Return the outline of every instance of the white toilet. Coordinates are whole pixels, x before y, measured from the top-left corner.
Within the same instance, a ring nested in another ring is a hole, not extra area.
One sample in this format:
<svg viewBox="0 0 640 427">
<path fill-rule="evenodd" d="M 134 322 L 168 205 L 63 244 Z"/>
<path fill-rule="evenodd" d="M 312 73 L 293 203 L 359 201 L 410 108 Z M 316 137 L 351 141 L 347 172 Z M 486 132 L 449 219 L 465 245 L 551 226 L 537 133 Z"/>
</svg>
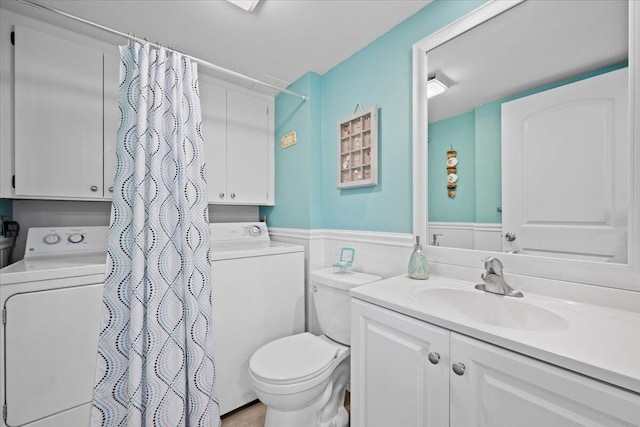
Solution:
<svg viewBox="0 0 640 427">
<path fill-rule="evenodd" d="M 355 272 L 344 274 L 334 273 L 332 267 L 312 272 L 311 279 L 317 316 L 324 335 L 320 336 L 304 333 L 279 339 L 265 345 L 256 351 L 250 359 L 249 374 L 252 387 L 258 397 L 267 407 L 265 427 L 347 427 L 349 418 L 343 404 L 345 391 L 350 375 L 350 304 L 349 289 L 379 280 L 379 276 Z"/>
</svg>

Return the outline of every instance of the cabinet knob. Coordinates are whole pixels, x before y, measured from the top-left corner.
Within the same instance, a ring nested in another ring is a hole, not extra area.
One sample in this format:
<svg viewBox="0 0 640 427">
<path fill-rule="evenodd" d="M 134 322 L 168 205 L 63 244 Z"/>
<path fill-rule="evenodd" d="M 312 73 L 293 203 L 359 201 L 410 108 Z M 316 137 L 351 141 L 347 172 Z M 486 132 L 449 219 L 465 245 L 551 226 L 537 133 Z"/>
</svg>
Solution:
<svg viewBox="0 0 640 427">
<path fill-rule="evenodd" d="M 431 363 L 435 365 L 439 363 L 440 359 L 440 354 L 436 352 L 430 352 L 428 355 L 428 359 Z"/>
<path fill-rule="evenodd" d="M 92 192 L 96 192 L 98 191 L 98 187 L 94 185 L 90 187 L 90 189 Z"/>
<path fill-rule="evenodd" d="M 222 192 L 218 194 L 220 195 L 219 196 L 221 199 L 225 197 L 223 196 L 226 195 Z"/>
<path fill-rule="evenodd" d="M 108 190 L 109 192 L 113 193 L 114 188 L 113 187 L 109 187 Z"/>
<path fill-rule="evenodd" d="M 452 365 L 452 369 L 455 374 L 460 376 L 464 375 L 465 369 L 466 369 L 464 364 L 462 363 L 455 363 Z"/>
<path fill-rule="evenodd" d="M 236 196 L 235 193 L 231 193 L 231 195 L 230 195 L 232 199 L 235 199 Z"/>
</svg>

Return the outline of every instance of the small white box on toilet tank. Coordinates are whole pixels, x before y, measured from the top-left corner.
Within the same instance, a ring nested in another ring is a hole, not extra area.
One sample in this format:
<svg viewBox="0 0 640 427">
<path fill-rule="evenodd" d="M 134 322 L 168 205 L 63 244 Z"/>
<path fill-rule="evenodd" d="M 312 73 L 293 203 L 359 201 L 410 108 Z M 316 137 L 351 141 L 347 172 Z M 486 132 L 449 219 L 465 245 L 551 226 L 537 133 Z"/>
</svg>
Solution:
<svg viewBox="0 0 640 427">
<path fill-rule="evenodd" d="M 311 285 L 314 296 L 314 303 L 321 330 L 329 338 L 345 345 L 350 345 L 350 302 L 349 289 L 371 283 L 382 279 L 382 277 L 353 271 L 346 273 L 336 273 L 331 267 L 311 272 Z"/>
</svg>

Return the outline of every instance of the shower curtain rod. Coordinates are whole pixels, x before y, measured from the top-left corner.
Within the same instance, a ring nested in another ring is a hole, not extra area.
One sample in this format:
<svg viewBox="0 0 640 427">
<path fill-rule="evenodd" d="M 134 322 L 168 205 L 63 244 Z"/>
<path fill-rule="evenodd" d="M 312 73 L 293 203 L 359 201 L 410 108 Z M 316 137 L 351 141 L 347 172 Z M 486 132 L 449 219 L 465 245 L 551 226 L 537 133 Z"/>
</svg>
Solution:
<svg viewBox="0 0 640 427">
<path fill-rule="evenodd" d="M 63 16 L 89 25 L 104 31 L 142 43 L 146 43 L 159 48 L 163 48 L 169 51 L 179 53 L 193 61 L 204 66 L 229 75 L 235 77 L 239 78 L 264 86 L 301 98 L 304 102 L 310 98 L 305 95 L 259 80 L 241 73 L 233 71 L 206 61 L 183 53 L 174 49 L 130 35 L 79 17 L 42 4 L 28 0 L 16 0 L 19 2 Z"/>
</svg>

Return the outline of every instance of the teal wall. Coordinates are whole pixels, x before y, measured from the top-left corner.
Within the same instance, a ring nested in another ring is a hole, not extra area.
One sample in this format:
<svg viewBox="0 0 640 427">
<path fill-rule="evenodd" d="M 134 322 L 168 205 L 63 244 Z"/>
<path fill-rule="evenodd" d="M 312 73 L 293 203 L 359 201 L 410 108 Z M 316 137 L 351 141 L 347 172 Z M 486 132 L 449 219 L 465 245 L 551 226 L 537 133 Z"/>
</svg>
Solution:
<svg viewBox="0 0 640 427">
<path fill-rule="evenodd" d="M 13 211 L 12 200 L 10 199 L 0 199 L 0 218 L 1 216 L 5 216 L 12 220 L 13 215 Z"/>
<path fill-rule="evenodd" d="M 412 45 L 483 4 L 484 0 L 435 1 L 428 5 L 316 80 L 308 74 L 296 81 L 290 88 L 311 95 L 310 106 L 295 106 L 300 102 L 288 95 L 279 95 L 276 99 L 276 145 L 281 135 L 291 130 L 298 131 L 299 146 L 302 140 L 300 134 L 309 134 L 309 149 L 299 148 L 295 155 L 276 147 L 276 206 L 269 208 L 261 208 L 260 214 L 267 214 L 269 226 L 303 228 L 329 228 L 408 233 L 412 231 L 412 100 Z M 339 190 L 336 185 L 337 149 L 337 121 L 351 114 L 357 102 L 366 108 L 377 104 L 379 108 L 379 159 L 378 186 Z M 303 181 L 293 185 L 292 180 Z"/>
<path fill-rule="evenodd" d="M 311 99 L 305 102 L 299 98 L 284 94 L 277 95 L 275 103 L 275 153 L 274 157 L 275 169 L 275 207 L 261 207 L 260 215 L 267 215 L 269 225 L 294 228 L 319 228 L 321 221 L 320 213 L 321 195 L 321 166 L 319 160 L 321 156 L 319 121 L 315 118 L 320 115 L 321 91 L 321 79 L 318 74 L 310 72 L 306 74 L 290 86 L 291 90 L 308 95 Z M 297 144 L 282 150 L 280 146 L 281 137 L 292 131 L 296 131 Z"/>
<path fill-rule="evenodd" d="M 475 150 L 475 116 L 474 111 L 436 122 L 429 126 L 429 140 L 428 179 L 430 190 L 428 194 L 429 221 L 458 222 L 474 222 L 476 216 L 475 183 L 476 179 Z M 452 149 L 457 151 L 458 167 L 457 165 L 458 185 L 455 198 L 448 197 L 447 180 L 447 151 Z"/>
<path fill-rule="evenodd" d="M 627 61 L 566 79 L 476 107 L 474 111 L 466 113 L 429 124 L 428 130 L 430 142 L 428 146 L 429 156 L 428 171 L 429 193 L 429 221 L 458 222 L 501 223 L 501 214 L 496 211 L 501 205 L 501 107 L 503 103 L 626 67 Z M 458 193 L 454 199 L 447 200 L 445 187 L 446 173 L 443 155 L 452 143 L 457 152 L 460 160 L 458 167 Z M 469 200 L 469 193 L 474 201 L 472 205 Z M 462 144 L 463 140 L 472 142 Z"/>
</svg>

